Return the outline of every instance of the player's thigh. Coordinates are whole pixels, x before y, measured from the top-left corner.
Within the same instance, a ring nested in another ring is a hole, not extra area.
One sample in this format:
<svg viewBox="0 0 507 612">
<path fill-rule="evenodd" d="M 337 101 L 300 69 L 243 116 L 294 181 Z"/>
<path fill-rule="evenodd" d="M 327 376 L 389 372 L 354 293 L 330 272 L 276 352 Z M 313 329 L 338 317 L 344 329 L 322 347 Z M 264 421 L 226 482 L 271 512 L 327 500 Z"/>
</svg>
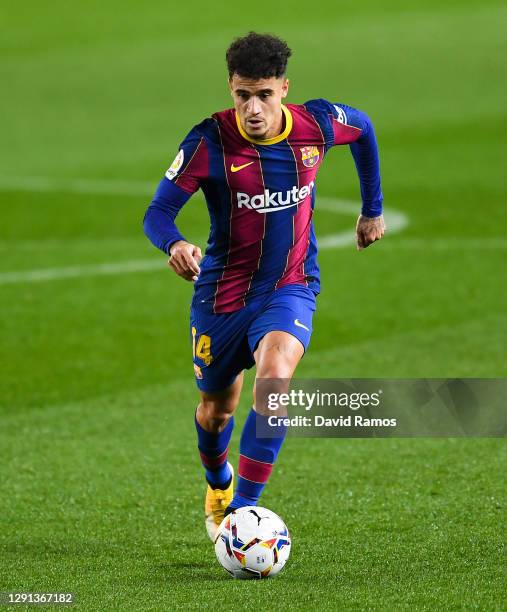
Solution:
<svg viewBox="0 0 507 612">
<path fill-rule="evenodd" d="M 283 331 L 270 331 L 261 339 L 255 352 L 254 357 L 256 365 L 256 378 L 291 378 L 297 365 L 304 354 L 304 346 L 300 339 L 290 333 Z"/>
<path fill-rule="evenodd" d="M 254 355 L 256 362 L 256 377 L 253 392 L 254 405 L 257 412 L 268 415 L 273 413 L 268 408 L 270 397 L 288 393 L 291 379 L 298 364 L 304 353 L 304 348 L 300 340 L 289 333 L 280 331 L 270 331 L 262 338 Z M 277 416 L 287 416 L 283 410 Z"/>
<path fill-rule="evenodd" d="M 233 313 L 223 314 L 216 314 L 203 311 L 192 307 L 190 321 L 190 327 L 195 379 L 198 388 L 205 398 L 215 397 L 224 398 L 230 403 L 236 394 L 236 389 L 241 387 L 240 381 L 235 385 L 236 380 L 243 370 L 252 366 L 254 362 L 248 343 L 247 332 L 251 314 L 245 309 Z"/>
<path fill-rule="evenodd" d="M 291 377 L 299 361 L 308 347 L 311 337 L 313 316 L 316 306 L 315 294 L 305 286 L 286 286 L 275 291 L 263 309 L 250 325 L 248 333 L 248 340 L 256 362 L 257 377 Z"/>
</svg>

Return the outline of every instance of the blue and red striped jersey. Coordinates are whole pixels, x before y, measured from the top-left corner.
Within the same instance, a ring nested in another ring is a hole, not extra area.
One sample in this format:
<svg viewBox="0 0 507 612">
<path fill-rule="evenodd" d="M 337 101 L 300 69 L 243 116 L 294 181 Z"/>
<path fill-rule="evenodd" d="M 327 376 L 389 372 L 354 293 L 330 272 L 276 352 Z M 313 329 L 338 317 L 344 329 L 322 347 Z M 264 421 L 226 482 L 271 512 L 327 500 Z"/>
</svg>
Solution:
<svg viewBox="0 0 507 612">
<path fill-rule="evenodd" d="M 204 194 L 209 212 L 211 228 L 205 254 L 200 264 L 201 272 L 195 284 L 194 301 L 216 313 L 233 312 L 245 306 L 248 300 L 289 284 L 306 285 L 318 294 L 320 287 L 317 244 L 312 218 L 315 204 L 316 176 L 327 150 L 334 145 L 350 144 L 360 180 L 363 205 L 362 212 L 368 216 L 376 216 L 382 213 L 382 196 L 377 145 L 373 127 L 367 115 L 348 106 L 317 99 L 301 105 L 289 104 L 282 106 L 285 121 L 282 134 L 268 140 L 253 140 L 244 131 L 233 108 L 219 112 L 195 126 L 181 144 L 178 155 L 162 180 L 145 216 L 144 225 L 146 234 L 155 245 L 167 253 L 172 243 L 183 238 L 174 222 L 176 215 L 191 195 L 200 188 Z"/>
</svg>

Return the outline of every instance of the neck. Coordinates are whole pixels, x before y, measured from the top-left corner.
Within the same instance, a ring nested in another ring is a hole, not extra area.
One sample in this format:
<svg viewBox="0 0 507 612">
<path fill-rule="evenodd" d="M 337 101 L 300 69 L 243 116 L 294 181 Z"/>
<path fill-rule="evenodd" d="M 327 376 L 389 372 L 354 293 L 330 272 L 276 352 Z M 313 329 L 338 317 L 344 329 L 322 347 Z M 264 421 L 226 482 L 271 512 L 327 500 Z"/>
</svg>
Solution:
<svg viewBox="0 0 507 612">
<path fill-rule="evenodd" d="M 273 126 L 264 136 L 263 141 L 274 137 L 282 133 L 285 128 L 285 114 L 280 106 L 278 117 Z"/>
</svg>

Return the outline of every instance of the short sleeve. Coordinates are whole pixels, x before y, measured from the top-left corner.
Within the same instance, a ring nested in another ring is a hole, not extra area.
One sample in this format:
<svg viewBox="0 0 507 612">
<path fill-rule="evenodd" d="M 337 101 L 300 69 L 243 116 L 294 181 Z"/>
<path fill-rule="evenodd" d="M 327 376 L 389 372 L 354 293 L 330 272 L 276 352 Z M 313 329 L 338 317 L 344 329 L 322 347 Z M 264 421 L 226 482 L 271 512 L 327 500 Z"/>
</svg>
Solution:
<svg viewBox="0 0 507 612">
<path fill-rule="evenodd" d="M 206 141 L 204 137 L 197 128 L 193 128 L 181 144 L 177 155 L 173 162 L 165 174 L 166 178 L 185 191 L 190 194 L 195 193 L 208 176 L 208 151 Z"/>
<path fill-rule="evenodd" d="M 341 104 L 334 104 L 323 98 L 307 101 L 304 105 L 307 110 L 312 113 L 319 124 L 324 135 L 327 149 L 335 145 L 351 144 L 357 140 L 362 134 L 364 125 L 356 114 L 361 112 Z M 348 112 L 344 109 L 349 109 Z"/>
</svg>

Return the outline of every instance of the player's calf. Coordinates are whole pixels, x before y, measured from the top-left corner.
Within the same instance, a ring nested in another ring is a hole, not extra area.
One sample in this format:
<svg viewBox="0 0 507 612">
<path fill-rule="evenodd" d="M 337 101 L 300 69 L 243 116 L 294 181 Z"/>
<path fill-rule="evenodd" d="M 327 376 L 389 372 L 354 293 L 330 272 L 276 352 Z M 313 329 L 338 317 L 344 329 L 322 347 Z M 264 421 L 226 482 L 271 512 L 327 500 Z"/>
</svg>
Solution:
<svg viewBox="0 0 507 612">
<path fill-rule="evenodd" d="M 230 483 L 231 473 L 227 461 L 229 445 L 234 425 L 234 419 L 233 414 L 238 405 L 242 382 L 242 375 L 228 388 L 215 393 L 201 392 L 201 400 L 198 406 L 195 417 L 195 425 L 197 434 L 199 451 L 208 484 L 213 488 L 227 489 Z"/>
<path fill-rule="evenodd" d="M 225 516 L 234 509 L 250 505 L 256 505 L 269 478 L 286 434 L 286 426 L 277 427 L 273 437 L 258 437 L 257 428 L 261 431 L 266 427 L 267 416 L 259 414 L 252 408 L 248 416 L 243 429 L 240 442 L 240 452 L 237 487 L 233 498 L 225 513 Z"/>
<path fill-rule="evenodd" d="M 287 428 L 281 425 L 268 426 L 269 411 L 265 401 L 265 394 L 255 391 L 255 407 L 250 412 L 244 426 L 241 438 L 237 488 L 232 501 L 226 512 L 227 515 L 233 509 L 248 505 L 256 505 L 259 498 L 270 476 L 286 434 Z M 257 378 L 262 378 L 263 386 L 269 386 L 270 382 L 278 389 L 285 390 L 304 351 L 304 347 L 299 340 L 289 333 L 278 331 L 271 331 L 262 339 L 254 355 L 257 366 Z"/>
<path fill-rule="evenodd" d="M 233 413 L 237 406 L 242 382 L 241 378 L 228 388 L 215 394 L 201 392 L 201 399 L 195 415 L 195 425 L 197 434 L 199 451 L 207 482 L 207 486 L 205 502 L 205 524 L 209 536 L 213 540 L 216 529 L 223 519 L 225 510 L 232 500 L 233 494 L 233 472 L 231 464 L 227 460 L 230 440 L 234 425 Z"/>
</svg>

